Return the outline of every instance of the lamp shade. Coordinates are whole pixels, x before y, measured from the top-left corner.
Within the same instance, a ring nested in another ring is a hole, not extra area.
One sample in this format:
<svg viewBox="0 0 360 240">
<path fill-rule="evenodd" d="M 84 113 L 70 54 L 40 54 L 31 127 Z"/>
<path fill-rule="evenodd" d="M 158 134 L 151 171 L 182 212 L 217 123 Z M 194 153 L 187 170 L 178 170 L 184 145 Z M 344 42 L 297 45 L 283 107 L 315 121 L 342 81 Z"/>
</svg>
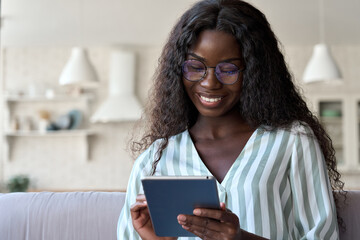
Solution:
<svg viewBox="0 0 360 240">
<path fill-rule="evenodd" d="M 88 57 L 87 51 L 83 48 L 76 47 L 72 49 L 70 58 L 64 68 L 60 76 L 59 81 L 59 85 L 78 85 L 83 86 L 88 84 L 90 85 L 98 81 L 97 75 L 95 70 Z"/>
<path fill-rule="evenodd" d="M 108 94 L 109 94 L 105 100 L 92 116 L 89 120 L 94 123 L 104 123 L 126 121 L 133 121 L 138 119 L 141 117 L 142 109 L 141 105 L 137 99 L 134 92 L 135 82 L 135 55 L 133 52 L 122 50 L 114 50 L 111 55 L 110 64 Z"/>
<path fill-rule="evenodd" d="M 312 83 L 310 82 L 337 80 L 341 79 L 341 74 L 339 69 L 336 63 L 331 54 L 329 47 L 325 44 L 318 44 L 314 46 L 313 54 L 309 62 L 306 67 L 304 72 L 303 79 L 305 83 Z"/>
</svg>

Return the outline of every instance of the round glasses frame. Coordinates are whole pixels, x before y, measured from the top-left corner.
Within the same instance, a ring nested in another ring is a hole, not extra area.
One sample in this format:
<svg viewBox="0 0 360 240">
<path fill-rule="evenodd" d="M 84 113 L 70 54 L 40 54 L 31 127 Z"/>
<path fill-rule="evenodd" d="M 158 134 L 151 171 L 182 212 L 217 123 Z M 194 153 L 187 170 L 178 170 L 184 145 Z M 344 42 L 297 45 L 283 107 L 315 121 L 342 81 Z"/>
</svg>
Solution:
<svg viewBox="0 0 360 240">
<path fill-rule="evenodd" d="M 239 73 L 245 70 L 245 68 L 239 69 L 236 65 L 232 63 L 224 62 L 219 63 L 214 67 L 210 67 L 201 61 L 200 60 L 190 59 L 191 60 L 186 60 L 182 65 L 182 69 L 183 77 L 187 80 L 193 82 L 198 82 L 204 79 L 206 76 L 208 72 L 208 68 L 212 68 L 214 69 L 214 73 L 218 81 L 225 85 L 231 85 L 236 83 L 239 79 Z M 196 62 L 200 63 L 205 67 L 203 76 L 199 79 L 193 80 L 187 78 L 186 76 L 185 67 L 189 62 Z M 222 73 L 217 72 L 217 70 L 221 64 L 228 64 L 234 66 L 237 70 L 235 71 L 237 75 L 236 80 L 230 83 L 222 82 L 220 74 Z"/>
</svg>

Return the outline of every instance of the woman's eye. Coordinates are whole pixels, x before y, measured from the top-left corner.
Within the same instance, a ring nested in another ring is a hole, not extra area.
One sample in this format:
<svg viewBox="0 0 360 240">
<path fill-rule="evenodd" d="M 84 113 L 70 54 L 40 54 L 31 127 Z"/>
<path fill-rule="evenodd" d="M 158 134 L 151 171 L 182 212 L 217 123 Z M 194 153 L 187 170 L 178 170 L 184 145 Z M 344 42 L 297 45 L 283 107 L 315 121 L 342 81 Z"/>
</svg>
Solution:
<svg viewBox="0 0 360 240">
<path fill-rule="evenodd" d="M 200 72 L 204 71 L 204 68 L 203 67 L 191 66 L 190 69 L 191 71 Z"/>
<path fill-rule="evenodd" d="M 236 70 L 221 70 L 221 73 L 224 74 L 230 75 L 237 74 L 238 71 Z"/>
</svg>

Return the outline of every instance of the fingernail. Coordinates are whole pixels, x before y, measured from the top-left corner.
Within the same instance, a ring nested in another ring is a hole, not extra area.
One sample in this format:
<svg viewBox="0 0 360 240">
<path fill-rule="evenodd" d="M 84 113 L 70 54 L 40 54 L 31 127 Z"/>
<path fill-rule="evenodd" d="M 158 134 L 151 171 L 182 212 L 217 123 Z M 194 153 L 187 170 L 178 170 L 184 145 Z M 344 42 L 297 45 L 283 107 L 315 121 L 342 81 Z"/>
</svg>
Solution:
<svg viewBox="0 0 360 240">
<path fill-rule="evenodd" d="M 183 221 L 187 220 L 185 219 L 187 218 L 183 215 L 179 215 L 178 218 L 178 220 Z"/>
<path fill-rule="evenodd" d="M 190 228 L 184 225 L 182 225 L 182 228 L 186 229 L 184 230 L 189 230 Z"/>
<path fill-rule="evenodd" d="M 192 212 L 196 215 L 200 215 L 201 211 L 198 209 L 196 209 Z"/>
</svg>

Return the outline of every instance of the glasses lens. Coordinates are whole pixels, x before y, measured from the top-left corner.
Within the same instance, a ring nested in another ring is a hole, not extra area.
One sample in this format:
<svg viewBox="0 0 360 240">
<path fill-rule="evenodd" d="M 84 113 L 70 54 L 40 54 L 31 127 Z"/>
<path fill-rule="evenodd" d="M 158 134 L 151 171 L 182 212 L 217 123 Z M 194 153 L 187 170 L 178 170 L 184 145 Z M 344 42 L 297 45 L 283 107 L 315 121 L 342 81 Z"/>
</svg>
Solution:
<svg viewBox="0 0 360 240">
<path fill-rule="evenodd" d="M 206 67 L 202 62 L 195 60 L 188 60 L 184 62 L 182 70 L 183 71 L 183 75 L 187 80 L 194 81 L 198 81 L 202 79 L 206 72 Z"/>
<path fill-rule="evenodd" d="M 221 82 L 225 84 L 232 84 L 236 82 L 238 78 L 239 72 L 239 68 L 235 65 L 231 63 L 219 63 L 216 67 L 215 71 L 216 75 Z"/>
</svg>

